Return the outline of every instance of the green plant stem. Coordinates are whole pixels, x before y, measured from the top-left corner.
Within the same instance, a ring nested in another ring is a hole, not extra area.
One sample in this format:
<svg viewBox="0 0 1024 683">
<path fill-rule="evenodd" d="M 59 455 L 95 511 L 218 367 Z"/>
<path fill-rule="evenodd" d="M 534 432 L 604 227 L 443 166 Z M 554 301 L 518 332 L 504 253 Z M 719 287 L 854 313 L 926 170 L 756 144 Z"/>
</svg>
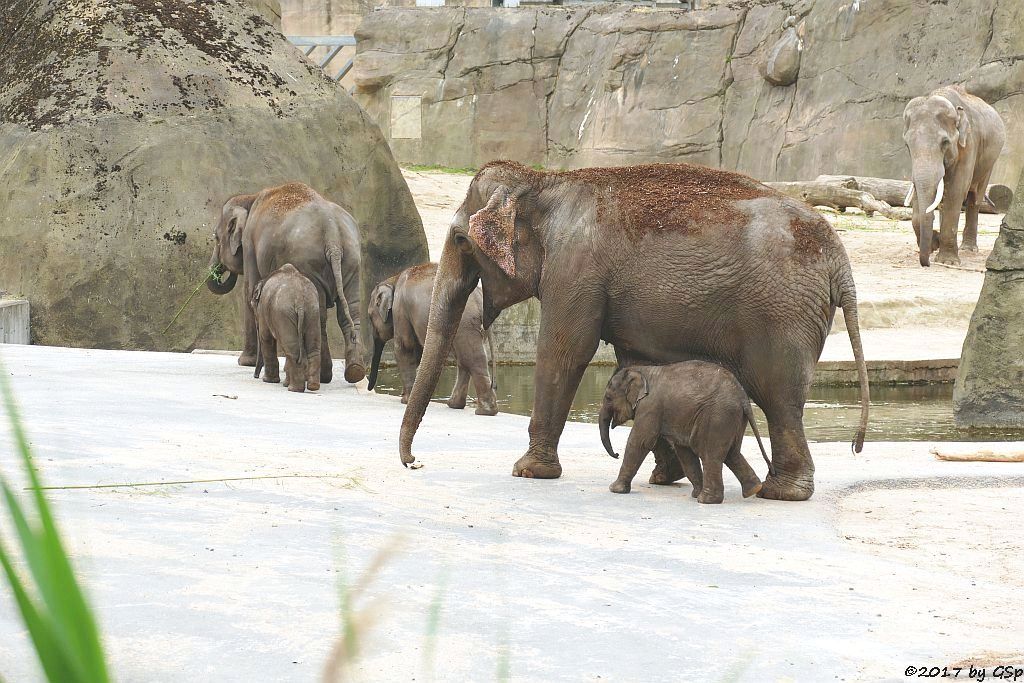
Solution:
<svg viewBox="0 0 1024 683">
<path fill-rule="evenodd" d="M 163 331 L 162 334 L 166 334 L 171 327 L 192 299 L 206 283 L 208 281 L 215 276 L 220 277 L 215 268 L 211 268 L 197 285 L 190 295 L 178 310 Z"/>
</svg>

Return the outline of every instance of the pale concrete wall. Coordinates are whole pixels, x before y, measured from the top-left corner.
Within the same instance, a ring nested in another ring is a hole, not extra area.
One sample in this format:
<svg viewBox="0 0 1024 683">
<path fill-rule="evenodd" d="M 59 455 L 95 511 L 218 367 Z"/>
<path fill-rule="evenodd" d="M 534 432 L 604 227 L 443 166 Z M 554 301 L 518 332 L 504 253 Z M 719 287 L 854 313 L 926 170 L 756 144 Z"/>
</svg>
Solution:
<svg viewBox="0 0 1024 683">
<path fill-rule="evenodd" d="M 7 344 L 30 344 L 30 310 L 29 301 L 13 299 L 0 300 L 0 343 Z"/>
</svg>

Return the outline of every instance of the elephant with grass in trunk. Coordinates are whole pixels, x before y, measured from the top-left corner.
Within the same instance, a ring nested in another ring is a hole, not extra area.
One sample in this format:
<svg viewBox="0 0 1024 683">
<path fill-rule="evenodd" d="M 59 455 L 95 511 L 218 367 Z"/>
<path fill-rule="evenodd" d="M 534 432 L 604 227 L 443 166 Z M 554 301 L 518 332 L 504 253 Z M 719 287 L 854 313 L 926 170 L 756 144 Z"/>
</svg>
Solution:
<svg viewBox="0 0 1024 683">
<path fill-rule="evenodd" d="M 402 403 L 406 403 L 415 380 L 427 330 L 433 284 L 437 268 L 436 262 L 411 267 L 377 285 L 371 293 L 368 311 L 374 340 L 374 348 L 368 384 L 369 390 L 374 388 L 384 347 L 389 340 L 395 339 L 395 354 L 403 384 Z M 477 398 L 476 415 L 497 415 L 495 375 L 495 359 L 491 334 L 482 325 L 482 296 L 478 289 L 470 295 L 452 344 L 459 373 L 447 406 L 462 410 L 466 405 L 469 383 L 472 378 Z M 488 370 L 488 351 L 484 345 L 485 340 L 490 350 L 490 374 Z"/>
<path fill-rule="evenodd" d="M 360 245 L 357 225 L 351 215 L 304 184 L 293 182 L 253 194 L 233 196 L 224 205 L 214 236 L 215 244 L 210 266 L 216 273 L 228 272 L 226 280 L 209 278 L 206 285 L 214 294 L 226 294 L 232 290 L 239 275 L 244 277 L 244 350 L 238 361 L 240 365 L 255 366 L 257 359 L 257 333 L 251 301 L 255 285 L 275 270 L 289 263 L 310 280 L 317 290 L 321 314 L 320 379 L 324 384 L 332 380 L 332 360 L 326 332 L 326 309 L 337 305 L 337 318 L 345 339 L 345 379 L 352 384 L 365 377 L 364 353 L 360 336 Z"/>
<path fill-rule="evenodd" d="M 936 262 L 959 265 L 957 234 L 960 212 L 966 201 L 966 218 L 961 247 L 966 251 L 977 252 L 978 210 L 982 202 L 989 202 L 986 193 L 993 167 L 1005 143 L 1005 127 L 998 113 L 987 102 L 967 93 L 960 85 L 937 88 L 927 96 L 913 98 L 904 109 L 904 140 L 911 155 L 913 184 L 905 204 L 913 206 L 912 221 L 919 248 L 920 265 L 929 267 L 931 252 L 937 249 Z M 938 239 L 932 234 L 935 209 L 940 211 L 940 229 Z"/>
<path fill-rule="evenodd" d="M 702 503 L 721 503 L 724 497 L 722 468 L 725 464 L 741 482 L 743 497 L 749 497 L 761 491 L 762 482 L 741 454 L 740 449 L 746 426 L 750 425 L 770 472 L 772 468 L 755 423 L 749 399 L 733 375 L 719 365 L 701 361 L 690 361 L 664 366 L 635 366 L 617 371 L 608 382 L 599 418 L 602 443 L 610 456 L 618 458 L 610 443 L 610 429 L 630 420 L 634 421 L 618 477 L 609 488 L 613 493 L 630 493 L 632 481 L 648 453 L 663 439 L 676 455 L 680 465 L 693 486 L 692 495 Z"/>
<path fill-rule="evenodd" d="M 401 427 L 400 453 L 403 464 L 414 463 L 411 447 L 470 296 L 482 280 L 484 325 L 488 327 L 501 310 L 534 296 L 542 305 L 535 373 L 535 401 L 529 428 L 530 446 L 512 469 L 515 476 L 555 478 L 562 474 L 556 448 L 578 384 L 601 339 L 614 345 L 620 366 L 659 365 L 694 359 L 713 360 L 730 370 L 767 415 L 775 474 L 768 477 L 759 496 L 800 501 L 813 495 L 813 464 L 802 428 L 803 409 L 814 371 L 837 307 L 843 311 L 861 382 L 861 418 L 853 446 L 860 451 L 867 423 L 868 383 L 858 325 L 856 293 L 849 260 L 835 231 L 815 210 L 743 175 L 684 163 L 543 173 L 510 161 L 488 163 L 475 177 L 451 223 L 436 275 L 423 356 Z M 671 454 L 655 450 L 661 467 L 671 468 Z"/>
<path fill-rule="evenodd" d="M 258 342 L 258 355 L 254 377 L 258 378 L 265 362 L 266 366 L 264 381 L 273 383 L 280 382 L 278 352 L 283 352 L 286 358 L 286 386 L 290 391 L 303 392 L 307 387 L 311 392 L 320 389 L 321 340 L 319 295 L 313 283 L 290 264 L 285 264 L 255 286 L 251 303 L 257 324 Z"/>
</svg>

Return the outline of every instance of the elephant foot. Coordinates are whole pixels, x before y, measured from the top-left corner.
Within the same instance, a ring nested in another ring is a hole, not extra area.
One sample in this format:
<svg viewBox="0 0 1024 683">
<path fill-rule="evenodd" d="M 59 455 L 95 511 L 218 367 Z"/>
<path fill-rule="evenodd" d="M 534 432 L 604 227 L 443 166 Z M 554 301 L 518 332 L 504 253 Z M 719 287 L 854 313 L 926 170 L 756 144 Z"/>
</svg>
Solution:
<svg viewBox="0 0 1024 683">
<path fill-rule="evenodd" d="M 239 357 L 237 362 L 239 366 L 248 367 L 255 367 L 257 363 L 257 356 L 255 352 L 252 353 L 244 352 Z"/>
<path fill-rule="evenodd" d="M 940 249 L 938 253 L 934 258 L 934 262 L 949 265 L 960 265 L 961 262 L 957 254 L 952 252 L 944 251 Z"/>
<path fill-rule="evenodd" d="M 357 363 L 346 363 L 344 375 L 346 381 L 351 384 L 361 381 L 366 375 L 365 367 L 361 363 Z"/>
<path fill-rule="evenodd" d="M 307 381 L 307 389 L 310 391 L 318 391 L 320 388 L 320 383 L 315 381 Z"/>
<path fill-rule="evenodd" d="M 763 487 L 763 483 L 759 481 L 744 486 L 742 492 L 743 498 L 749 498 L 757 494 L 761 491 Z"/>
<path fill-rule="evenodd" d="M 479 404 L 475 411 L 476 415 L 488 416 L 492 416 L 497 415 L 499 411 L 496 406 L 488 406 L 481 404 Z"/>
<path fill-rule="evenodd" d="M 513 470 L 513 476 L 526 478 L 549 479 L 555 479 L 561 476 L 562 468 L 555 454 L 542 458 L 539 454 L 528 452 L 515 463 Z"/>
<path fill-rule="evenodd" d="M 631 489 L 631 483 L 617 480 L 609 486 L 609 490 L 614 493 L 621 494 L 626 494 L 630 493 Z"/>
<path fill-rule="evenodd" d="M 680 464 L 676 458 L 667 459 L 664 463 L 657 461 L 654 469 L 649 479 L 649 483 L 655 485 L 669 485 L 684 478 L 685 475 Z"/>
<path fill-rule="evenodd" d="M 466 405 L 466 400 L 462 399 L 461 401 L 453 399 L 449 399 L 446 404 L 449 408 L 453 409 L 460 410 L 464 409 Z"/>
<path fill-rule="evenodd" d="M 979 249 L 976 243 L 962 243 L 959 250 L 968 253 L 978 253 Z"/>
<path fill-rule="evenodd" d="M 711 493 L 706 490 L 702 490 L 700 494 L 697 497 L 698 503 L 707 504 L 721 504 L 724 499 L 724 492 Z"/>
<path fill-rule="evenodd" d="M 804 501 L 809 499 L 815 490 L 812 476 L 800 477 L 787 476 L 781 473 L 774 475 L 769 474 L 757 495 L 760 498 L 784 501 Z"/>
<path fill-rule="evenodd" d="M 280 383 L 280 376 L 276 375 L 264 374 L 263 381 L 267 383 Z"/>
<path fill-rule="evenodd" d="M 320 383 L 324 384 L 328 384 L 332 381 L 333 377 L 333 369 L 326 369 L 328 370 L 321 369 L 320 374 L 319 372 Z"/>
<path fill-rule="evenodd" d="M 400 400 L 401 404 L 406 405 L 408 402 L 408 396 L 407 394 L 403 394 Z"/>
<path fill-rule="evenodd" d="M 304 393 L 305 389 L 305 384 L 293 385 L 295 386 L 289 385 L 288 388 L 289 392 Z"/>
</svg>

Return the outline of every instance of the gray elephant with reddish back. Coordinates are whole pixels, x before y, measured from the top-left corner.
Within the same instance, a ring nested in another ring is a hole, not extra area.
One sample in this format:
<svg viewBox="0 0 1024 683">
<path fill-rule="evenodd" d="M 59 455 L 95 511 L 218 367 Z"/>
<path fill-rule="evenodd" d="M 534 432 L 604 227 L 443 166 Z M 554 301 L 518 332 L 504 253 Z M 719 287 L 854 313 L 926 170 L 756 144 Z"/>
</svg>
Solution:
<svg viewBox="0 0 1024 683">
<path fill-rule="evenodd" d="M 427 329 L 434 278 L 437 270 L 437 263 L 428 263 L 409 268 L 377 285 L 371 293 L 368 311 L 374 340 L 374 348 L 369 377 L 369 390 L 375 386 L 383 349 L 388 341 L 395 339 L 395 354 L 403 386 L 402 403 L 406 403 L 417 373 Z M 494 379 L 495 361 L 491 333 L 483 328 L 482 294 L 476 289 L 469 297 L 452 344 L 458 370 L 456 382 L 447 406 L 460 410 L 466 406 L 469 383 L 472 378 L 477 398 L 476 415 L 494 415 L 498 413 Z M 489 346 L 490 371 L 488 365 L 488 350 Z"/>
<path fill-rule="evenodd" d="M 929 267 L 931 251 L 939 250 L 935 258 L 938 263 L 959 265 L 957 234 L 961 209 L 966 201 L 966 216 L 961 248 L 969 252 L 977 252 L 978 213 L 982 202 L 989 202 L 986 193 L 993 167 L 1005 143 L 1005 127 L 998 113 L 987 102 L 967 93 L 960 85 L 937 88 L 927 96 L 913 98 L 904 109 L 904 140 L 911 155 L 913 184 L 906 203 L 913 206 L 912 222 L 918 243 L 920 264 Z M 940 227 L 938 239 L 933 234 L 934 212 L 937 207 L 940 213 Z"/>
<path fill-rule="evenodd" d="M 721 503 L 724 498 L 723 464 L 731 470 L 741 484 L 743 496 L 748 498 L 761 490 L 762 482 L 740 452 L 746 425 L 750 425 L 770 472 L 773 468 L 761 440 L 748 398 L 734 376 L 722 366 L 702 361 L 689 361 L 663 366 L 634 366 L 617 371 L 608 382 L 599 418 L 602 443 L 610 456 L 618 458 L 611 445 L 609 430 L 630 420 L 634 420 L 618 477 L 609 487 L 613 493 L 630 493 L 632 481 L 647 455 L 663 440 L 674 452 L 684 473 L 693 485 L 692 495 L 701 503 Z"/>
<path fill-rule="evenodd" d="M 258 283 L 254 289 L 250 303 L 254 312 L 257 326 L 258 344 L 257 362 L 254 377 L 259 378 L 265 362 L 266 369 L 263 381 L 273 383 L 280 382 L 278 352 L 285 354 L 286 387 L 293 392 L 314 391 L 320 389 L 321 335 L 319 296 L 315 286 L 291 264 L 286 264 Z"/>
<path fill-rule="evenodd" d="M 423 357 L 401 426 L 400 453 L 404 465 L 414 462 L 411 447 L 470 295 L 482 280 L 485 327 L 504 309 L 535 296 L 542 306 L 535 371 L 535 401 L 529 428 L 530 447 L 512 468 L 514 476 L 557 478 L 562 473 L 556 449 L 578 384 L 601 339 L 614 345 L 619 366 L 657 365 L 695 359 L 712 360 L 730 369 L 767 416 L 775 474 L 768 477 L 759 495 L 772 499 L 803 500 L 812 496 L 814 468 L 802 426 L 803 406 L 837 307 L 842 307 L 861 382 L 861 418 L 853 449 L 860 451 L 867 422 L 868 384 L 858 325 L 855 287 L 847 254 L 833 228 L 815 210 L 741 174 L 684 164 L 540 172 L 510 161 L 488 163 L 474 178 L 450 225 L 436 276 Z M 674 456 L 656 447 L 656 484 L 683 477 Z"/>
<path fill-rule="evenodd" d="M 365 377 L 364 352 L 360 338 L 360 245 L 357 225 L 351 215 L 304 184 L 293 182 L 252 194 L 233 196 L 224 205 L 214 235 L 215 245 L 210 267 L 229 273 L 226 280 L 209 278 L 206 285 L 215 295 L 231 292 L 239 275 L 244 277 L 244 350 L 238 361 L 242 366 L 255 366 L 257 359 L 257 339 L 254 315 L 250 302 L 255 284 L 289 262 L 313 283 L 318 293 L 321 337 L 320 354 L 320 381 L 331 382 L 333 365 L 326 330 L 328 308 L 337 306 L 337 318 L 345 339 L 345 379 L 352 384 Z"/>
</svg>

